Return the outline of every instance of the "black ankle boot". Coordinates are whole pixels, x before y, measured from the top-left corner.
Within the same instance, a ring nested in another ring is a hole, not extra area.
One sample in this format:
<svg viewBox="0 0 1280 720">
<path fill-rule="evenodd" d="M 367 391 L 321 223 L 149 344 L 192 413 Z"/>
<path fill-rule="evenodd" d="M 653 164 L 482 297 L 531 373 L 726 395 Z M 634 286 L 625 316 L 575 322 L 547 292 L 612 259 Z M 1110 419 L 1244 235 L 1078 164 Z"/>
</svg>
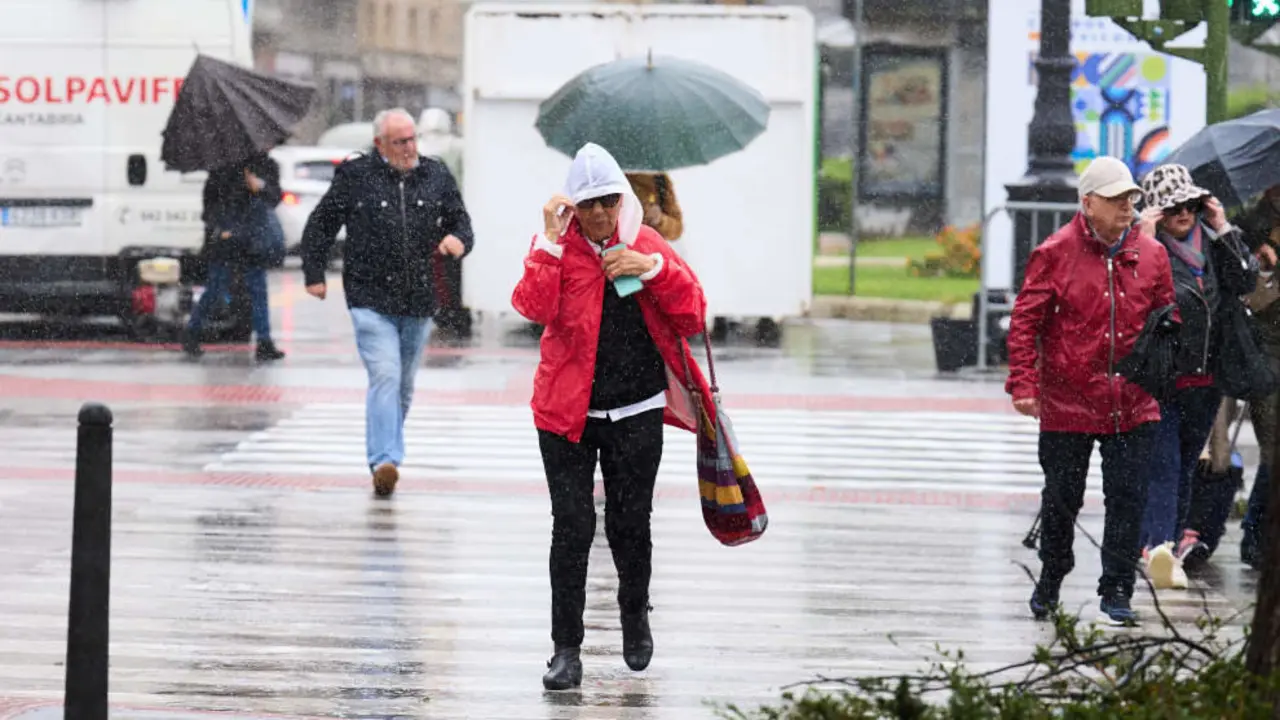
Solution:
<svg viewBox="0 0 1280 720">
<path fill-rule="evenodd" d="M 648 618 L 651 607 L 647 606 L 642 610 L 636 613 L 624 613 L 620 616 L 623 635 L 623 651 L 624 659 L 629 668 L 635 671 L 642 671 L 648 666 L 652 658 L 653 650 L 653 641 Z"/>
<path fill-rule="evenodd" d="M 284 358 L 285 354 L 274 346 L 273 342 L 268 340 L 258 343 L 255 355 L 256 359 L 264 362 L 280 360 Z"/>
<path fill-rule="evenodd" d="M 564 647 L 557 649 L 548 664 L 549 669 L 543 677 L 544 687 L 548 690 L 563 690 L 581 686 L 583 671 L 579 647 Z"/>
</svg>

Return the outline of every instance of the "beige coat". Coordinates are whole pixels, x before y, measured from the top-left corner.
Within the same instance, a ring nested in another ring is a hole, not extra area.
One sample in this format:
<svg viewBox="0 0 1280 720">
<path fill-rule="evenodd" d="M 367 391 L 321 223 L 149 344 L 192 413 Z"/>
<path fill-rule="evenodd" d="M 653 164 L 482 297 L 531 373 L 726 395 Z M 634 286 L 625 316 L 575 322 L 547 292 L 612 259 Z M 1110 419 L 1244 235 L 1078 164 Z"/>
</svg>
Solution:
<svg viewBox="0 0 1280 720">
<path fill-rule="evenodd" d="M 674 242 L 681 237 L 683 230 L 682 213 L 669 176 L 664 173 L 627 173 L 626 176 L 639 200 L 647 212 L 653 207 L 657 207 L 660 212 L 659 218 L 656 223 L 645 222 L 655 229 L 669 242 Z M 663 192 L 659 193 L 659 182 L 665 186 Z"/>
</svg>

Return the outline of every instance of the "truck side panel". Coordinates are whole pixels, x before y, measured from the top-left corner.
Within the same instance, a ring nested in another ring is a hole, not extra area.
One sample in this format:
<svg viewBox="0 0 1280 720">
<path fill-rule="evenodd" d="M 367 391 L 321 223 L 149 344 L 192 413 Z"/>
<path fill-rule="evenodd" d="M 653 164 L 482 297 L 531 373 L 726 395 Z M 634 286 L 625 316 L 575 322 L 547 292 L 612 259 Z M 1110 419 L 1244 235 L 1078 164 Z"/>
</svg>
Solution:
<svg viewBox="0 0 1280 720">
<path fill-rule="evenodd" d="M 197 51 L 250 65 L 250 21 L 240 0 L 5 0 L 5 22 L 0 24 L 0 310 L 42 310 L 46 303 L 60 312 L 112 312 L 127 295 L 128 272 L 120 252 L 140 246 L 197 252 L 202 241 L 201 204 L 202 176 L 185 177 L 164 170 L 159 158 L 163 127 Z"/>
</svg>

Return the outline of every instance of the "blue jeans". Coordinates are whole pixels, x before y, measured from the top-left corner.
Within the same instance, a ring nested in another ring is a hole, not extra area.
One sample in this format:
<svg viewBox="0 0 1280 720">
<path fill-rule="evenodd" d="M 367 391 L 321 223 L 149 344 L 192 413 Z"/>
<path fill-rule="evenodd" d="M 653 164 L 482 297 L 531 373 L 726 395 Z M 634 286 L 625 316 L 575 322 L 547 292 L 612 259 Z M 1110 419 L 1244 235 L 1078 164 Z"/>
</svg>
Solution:
<svg viewBox="0 0 1280 720">
<path fill-rule="evenodd" d="M 402 464 L 405 453 L 403 427 L 413 399 L 415 377 L 431 329 L 431 319 L 423 317 L 388 316 L 366 308 L 350 308 L 355 330 L 357 349 L 368 374 L 369 382 L 366 404 L 366 435 L 367 459 L 371 469 L 386 462 L 398 467 Z"/>
<path fill-rule="evenodd" d="M 1221 398 L 1221 392 L 1211 386 L 1179 389 L 1161 408 L 1161 416 L 1151 453 L 1146 507 L 1144 512 L 1140 548 L 1152 548 L 1171 541 L 1176 542 L 1186 524 L 1191 500 L 1192 481 L 1198 461 L 1216 417 Z"/>
<path fill-rule="evenodd" d="M 231 282 L 231 272 L 227 265 L 219 263 L 209 265 L 204 293 L 191 312 L 188 327 L 189 333 L 198 338 L 205 318 L 214 304 L 230 301 L 229 294 Z M 270 342 L 270 313 L 266 274 L 265 270 L 260 268 L 245 268 L 241 271 L 250 297 L 252 328 L 259 343 Z"/>
</svg>

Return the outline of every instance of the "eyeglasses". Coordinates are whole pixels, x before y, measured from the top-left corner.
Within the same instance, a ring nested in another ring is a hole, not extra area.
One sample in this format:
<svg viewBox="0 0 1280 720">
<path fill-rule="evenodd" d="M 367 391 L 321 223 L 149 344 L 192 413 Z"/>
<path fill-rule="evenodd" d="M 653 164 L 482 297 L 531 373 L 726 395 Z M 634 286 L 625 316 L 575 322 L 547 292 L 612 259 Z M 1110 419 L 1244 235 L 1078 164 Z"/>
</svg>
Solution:
<svg viewBox="0 0 1280 720">
<path fill-rule="evenodd" d="M 611 209 L 618 205 L 621 198 L 621 194 L 616 193 L 582 201 L 576 205 L 577 209 L 584 212 L 591 210 L 597 204 L 607 209 Z"/>
<path fill-rule="evenodd" d="M 1164 217 L 1174 217 L 1181 214 L 1184 211 L 1188 211 L 1194 214 L 1198 214 L 1203 209 L 1203 202 L 1199 200 L 1193 200 L 1170 207 L 1163 210 Z"/>
<path fill-rule="evenodd" d="M 1109 198 L 1098 195 L 1091 194 L 1091 197 L 1094 197 L 1112 206 L 1121 208 L 1126 207 L 1131 207 L 1137 203 L 1141 196 L 1140 194 L 1124 194 Z"/>
<path fill-rule="evenodd" d="M 417 138 L 414 134 L 410 136 L 390 139 L 389 143 L 396 147 L 406 147 L 415 142 Z"/>
</svg>

